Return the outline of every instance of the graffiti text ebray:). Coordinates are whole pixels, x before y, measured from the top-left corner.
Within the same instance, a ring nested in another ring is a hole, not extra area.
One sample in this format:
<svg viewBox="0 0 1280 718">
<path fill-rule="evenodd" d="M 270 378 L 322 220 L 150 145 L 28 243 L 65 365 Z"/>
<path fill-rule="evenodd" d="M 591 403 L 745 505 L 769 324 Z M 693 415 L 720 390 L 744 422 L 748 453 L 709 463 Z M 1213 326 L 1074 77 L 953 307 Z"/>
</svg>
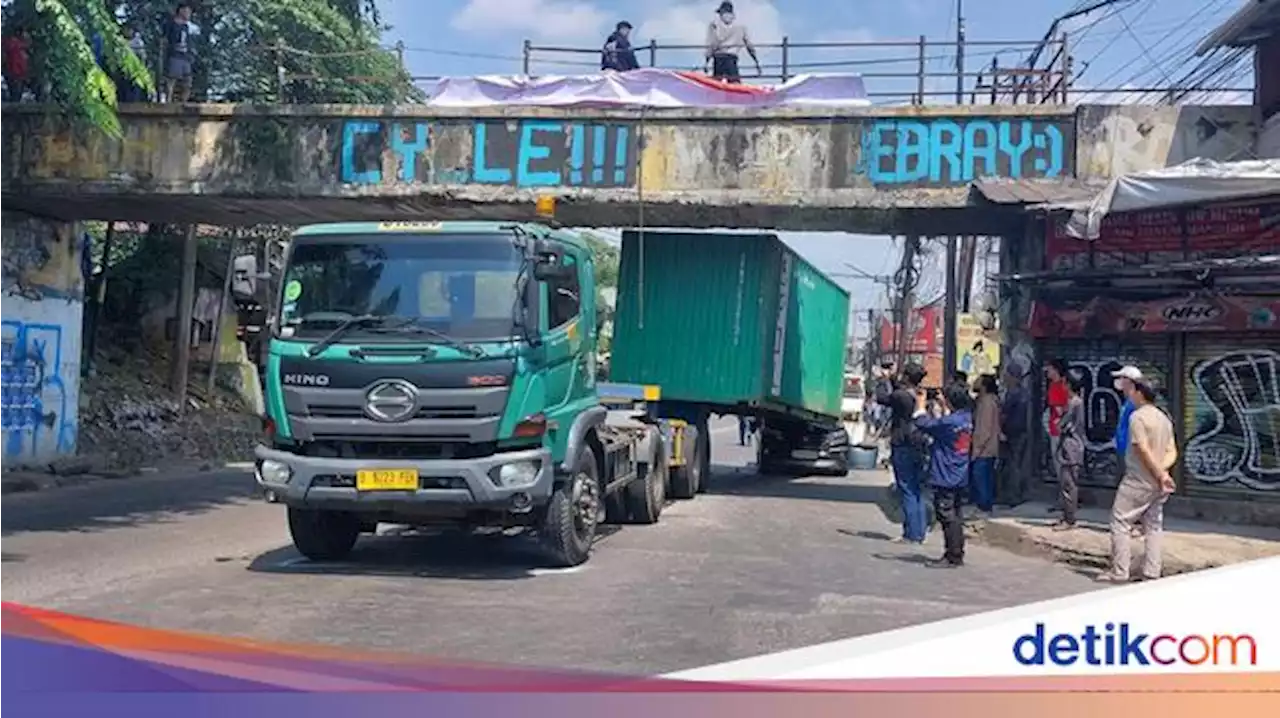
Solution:
<svg viewBox="0 0 1280 718">
<path fill-rule="evenodd" d="M 861 170 L 873 184 L 951 185 L 970 182 L 985 175 L 1012 178 L 1050 178 L 1060 176 L 1066 169 L 1067 139 L 1059 122 L 1027 119 L 975 119 L 889 120 L 872 121 L 864 130 L 861 142 Z"/>
</svg>

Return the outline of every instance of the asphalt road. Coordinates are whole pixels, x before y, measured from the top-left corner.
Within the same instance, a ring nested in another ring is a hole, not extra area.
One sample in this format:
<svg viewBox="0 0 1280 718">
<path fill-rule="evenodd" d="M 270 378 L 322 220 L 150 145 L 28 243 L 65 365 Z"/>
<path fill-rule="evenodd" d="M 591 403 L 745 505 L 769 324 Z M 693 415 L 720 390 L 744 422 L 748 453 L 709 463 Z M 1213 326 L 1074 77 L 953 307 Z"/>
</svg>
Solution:
<svg viewBox="0 0 1280 718">
<path fill-rule="evenodd" d="M 1092 582 L 1057 565 L 971 545 L 966 568 L 953 571 L 927 570 L 920 562 L 941 552 L 940 537 L 932 536 L 924 551 L 887 543 L 896 530 L 872 503 L 887 480 L 882 472 L 857 472 L 840 479 L 784 479 L 757 476 L 747 467 L 755 452 L 736 446 L 736 423 L 717 423 L 713 440 L 714 476 L 709 493 L 667 506 L 658 525 L 610 528 L 587 565 L 571 570 L 544 570 L 524 540 L 499 537 L 387 535 L 362 539 L 350 561 L 313 565 L 292 550 L 281 508 L 256 499 L 248 472 L 230 472 L 122 480 L 3 499 L 3 595 L 5 600 L 153 627 L 233 635 L 294 643 L 326 643 L 459 659 L 648 674 L 674 671 L 1093 589 Z"/>
</svg>

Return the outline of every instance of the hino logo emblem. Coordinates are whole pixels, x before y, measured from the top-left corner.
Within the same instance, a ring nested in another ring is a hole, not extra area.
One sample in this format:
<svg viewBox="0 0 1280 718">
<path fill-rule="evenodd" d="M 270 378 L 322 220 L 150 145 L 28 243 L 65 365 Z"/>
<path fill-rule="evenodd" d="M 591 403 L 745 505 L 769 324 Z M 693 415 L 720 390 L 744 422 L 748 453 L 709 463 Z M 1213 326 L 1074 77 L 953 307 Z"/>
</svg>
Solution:
<svg viewBox="0 0 1280 718">
<path fill-rule="evenodd" d="M 322 387 L 330 385 L 330 377 L 326 375 L 300 374 L 282 374 L 282 383 L 288 385 L 313 386 Z"/>
<path fill-rule="evenodd" d="M 413 385 L 403 380 L 392 380 L 377 384 L 367 392 L 365 411 L 372 418 L 379 421 L 388 422 L 404 421 L 412 416 L 417 406 L 418 389 Z"/>
</svg>

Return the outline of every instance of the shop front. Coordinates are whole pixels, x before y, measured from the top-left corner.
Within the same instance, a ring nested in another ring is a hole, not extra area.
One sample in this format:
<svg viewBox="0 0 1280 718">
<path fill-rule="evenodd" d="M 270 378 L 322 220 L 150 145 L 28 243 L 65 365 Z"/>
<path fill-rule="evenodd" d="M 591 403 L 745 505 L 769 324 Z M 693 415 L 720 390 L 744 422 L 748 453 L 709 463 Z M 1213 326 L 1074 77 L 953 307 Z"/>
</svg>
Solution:
<svg viewBox="0 0 1280 718">
<path fill-rule="evenodd" d="M 1044 271 L 1034 282 L 1028 332 L 1033 339 L 1038 368 L 1058 357 L 1082 380 L 1088 439 L 1083 485 L 1106 488 L 1117 485 L 1122 470 L 1113 438 L 1124 400 L 1113 387 L 1112 371 L 1134 364 L 1162 388 L 1159 403 L 1175 421 L 1182 458 L 1177 468 L 1179 493 L 1204 497 L 1280 499 L 1280 199 L 1273 197 L 1108 214 L 1093 240 L 1078 239 L 1067 232 L 1062 214 L 1044 218 Z M 1039 410 L 1040 466 L 1047 469 L 1047 420 L 1042 379 L 1034 392 Z"/>
</svg>

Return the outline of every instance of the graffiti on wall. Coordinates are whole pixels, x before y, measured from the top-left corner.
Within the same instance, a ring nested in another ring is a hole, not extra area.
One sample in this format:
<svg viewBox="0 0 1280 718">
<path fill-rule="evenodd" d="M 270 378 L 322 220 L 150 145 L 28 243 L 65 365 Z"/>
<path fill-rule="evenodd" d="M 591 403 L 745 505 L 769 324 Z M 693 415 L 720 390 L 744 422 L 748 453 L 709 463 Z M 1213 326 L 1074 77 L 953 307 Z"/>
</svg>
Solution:
<svg viewBox="0 0 1280 718">
<path fill-rule="evenodd" d="M 518 121 L 482 121 L 474 124 L 473 181 L 480 184 L 511 185 L 522 187 L 557 187 L 561 186 L 606 188 L 631 186 L 635 181 L 636 130 L 630 123 L 595 123 L 549 120 L 522 120 Z"/>
<path fill-rule="evenodd" d="M 4 435 L 4 452 L 7 458 L 71 452 L 75 448 L 76 422 L 63 372 L 73 369 L 65 364 L 63 354 L 63 329 L 56 325 L 4 320 L 0 353 L 0 387 L 2 427 Z"/>
<path fill-rule="evenodd" d="M 1117 452 L 1114 438 L 1125 398 L 1114 386 L 1114 372 L 1126 365 L 1138 365 L 1145 374 L 1159 381 L 1163 379 L 1161 373 L 1147 362 L 1124 356 L 1116 359 L 1094 360 L 1066 359 L 1069 372 L 1082 380 L 1081 396 L 1085 409 L 1085 463 L 1081 477 L 1082 482 L 1094 485 L 1117 486 L 1123 471 L 1122 461 Z M 1048 412 L 1046 406 L 1042 413 L 1043 431 L 1048 435 Z"/>
<path fill-rule="evenodd" d="M 396 181 L 403 183 L 422 182 L 431 180 L 430 125 L 426 122 L 384 122 L 369 120 L 351 120 L 343 125 L 340 155 L 340 174 L 343 184 L 380 184 Z M 383 158 L 389 153 L 394 159 L 395 171 L 390 178 L 384 173 Z"/>
<path fill-rule="evenodd" d="M 1254 490 L 1271 491 L 1280 489 L 1280 352 L 1254 349 L 1228 352 L 1194 364 L 1190 369 L 1191 390 L 1188 398 L 1195 407 L 1185 454 L 1185 467 L 1189 479 L 1209 484 L 1222 484 L 1233 481 Z"/>
<path fill-rule="evenodd" d="M 864 126 L 861 142 L 861 160 L 857 169 L 875 185 L 948 185 L 963 184 L 985 176 L 1015 178 L 1054 178 L 1070 171 L 1072 126 L 1070 120 L 1055 120 L 976 118 L 888 119 L 872 121 Z"/>
</svg>

